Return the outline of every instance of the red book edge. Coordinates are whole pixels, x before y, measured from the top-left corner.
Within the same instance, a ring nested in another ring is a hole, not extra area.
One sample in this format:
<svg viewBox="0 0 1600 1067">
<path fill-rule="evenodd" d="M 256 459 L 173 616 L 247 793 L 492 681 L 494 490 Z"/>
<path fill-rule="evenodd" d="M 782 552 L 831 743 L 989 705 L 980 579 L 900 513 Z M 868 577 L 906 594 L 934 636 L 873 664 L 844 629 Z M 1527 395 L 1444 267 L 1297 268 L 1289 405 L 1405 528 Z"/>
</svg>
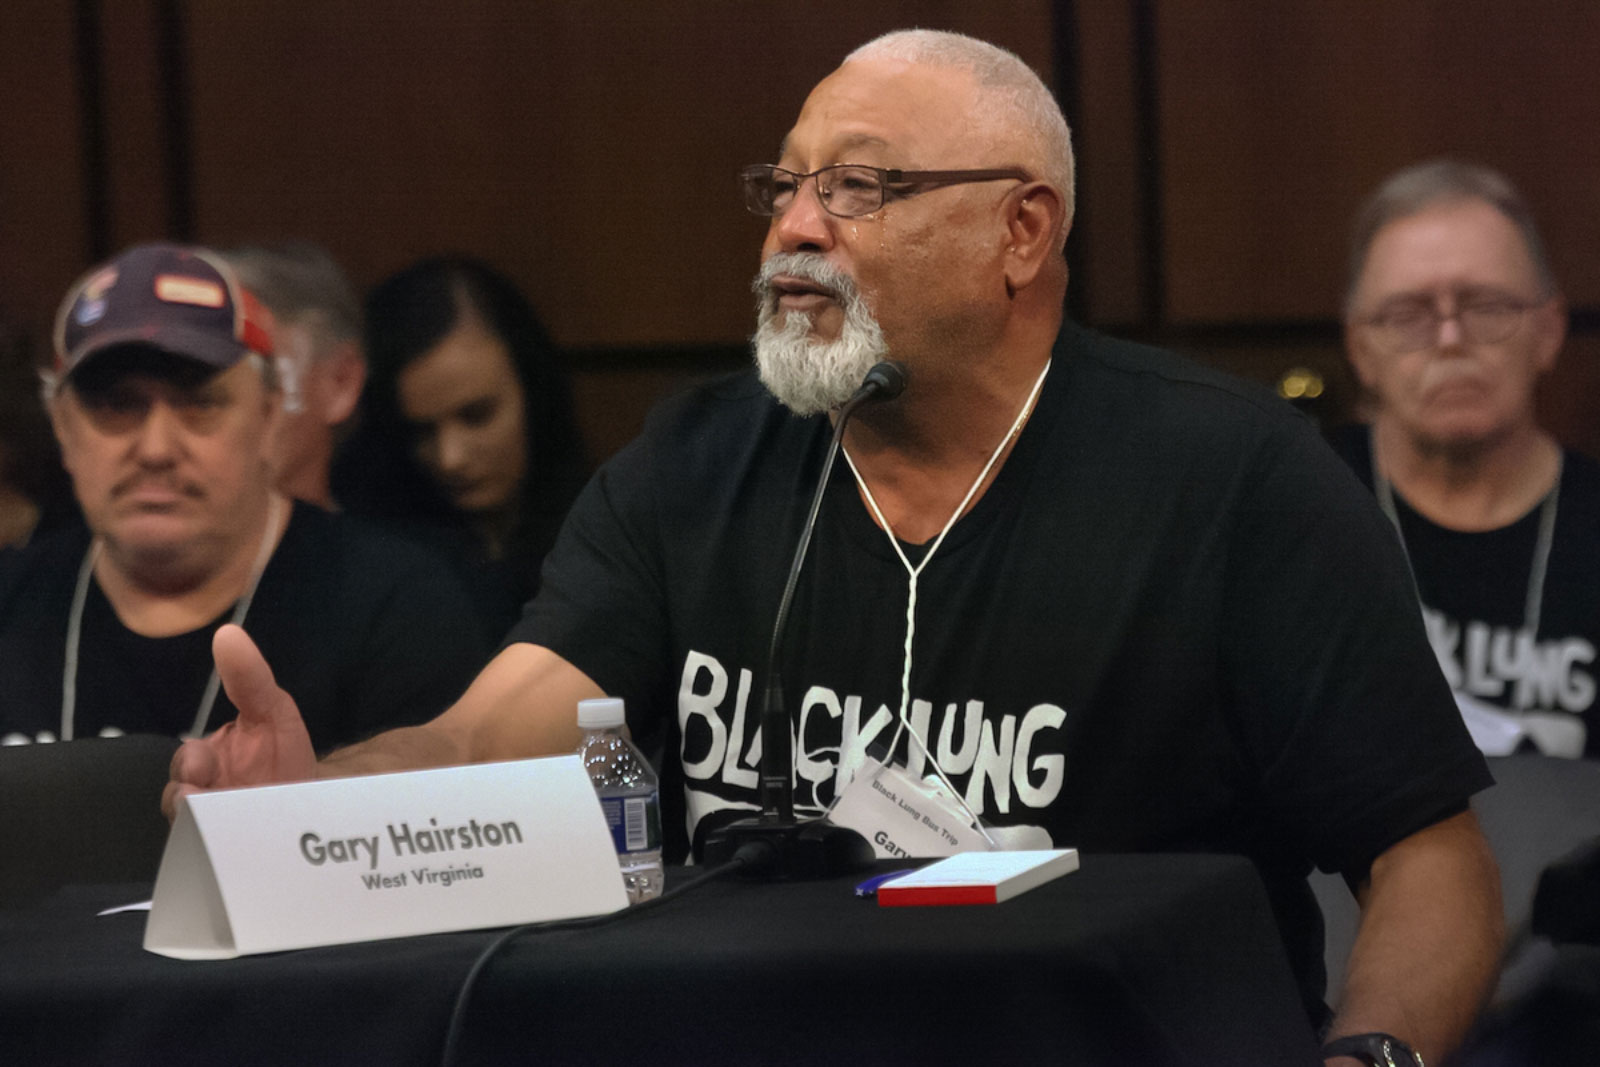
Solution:
<svg viewBox="0 0 1600 1067">
<path fill-rule="evenodd" d="M 992 904 L 997 903 L 997 887 L 993 885 L 979 885 L 957 886 L 898 887 L 886 886 L 878 888 L 876 896 L 879 906 L 953 905 Z"/>
</svg>

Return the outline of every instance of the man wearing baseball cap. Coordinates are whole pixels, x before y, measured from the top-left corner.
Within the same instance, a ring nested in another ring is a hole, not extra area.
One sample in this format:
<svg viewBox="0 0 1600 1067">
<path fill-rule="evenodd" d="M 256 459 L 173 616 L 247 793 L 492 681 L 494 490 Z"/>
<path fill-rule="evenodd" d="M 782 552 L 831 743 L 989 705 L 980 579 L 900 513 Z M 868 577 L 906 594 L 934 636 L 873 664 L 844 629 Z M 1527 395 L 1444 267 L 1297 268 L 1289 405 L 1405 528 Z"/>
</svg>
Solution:
<svg viewBox="0 0 1600 1067">
<path fill-rule="evenodd" d="M 268 460 L 283 418 L 282 395 L 273 372 L 268 316 L 223 259 L 201 248 L 151 243 L 133 248 L 85 275 L 69 292 L 56 319 L 54 366 L 45 376 L 45 402 L 88 527 L 43 538 L 0 566 L 0 744 L 138 733 L 197 736 L 234 718 L 235 710 L 219 686 L 211 662 L 211 636 L 223 622 L 239 623 L 264 646 L 275 646 L 279 676 L 299 678 L 313 745 L 321 749 L 432 716 L 456 697 L 486 656 L 462 594 L 439 562 L 366 526 L 280 495 Z"/>
</svg>

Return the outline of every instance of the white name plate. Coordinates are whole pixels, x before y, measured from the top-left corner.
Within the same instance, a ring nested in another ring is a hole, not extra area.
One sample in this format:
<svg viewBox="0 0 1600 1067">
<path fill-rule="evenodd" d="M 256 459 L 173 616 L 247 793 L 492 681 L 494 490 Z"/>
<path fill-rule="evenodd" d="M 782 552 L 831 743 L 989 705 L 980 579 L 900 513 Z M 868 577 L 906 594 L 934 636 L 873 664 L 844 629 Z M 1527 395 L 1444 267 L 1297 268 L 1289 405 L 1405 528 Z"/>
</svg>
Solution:
<svg viewBox="0 0 1600 1067">
<path fill-rule="evenodd" d="M 180 803 L 160 866 L 144 940 L 146 950 L 180 959 L 219 959 L 272 951 L 611 913 L 628 906 L 614 845 L 589 777 L 576 755 L 194 794 Z"/>
</svg>

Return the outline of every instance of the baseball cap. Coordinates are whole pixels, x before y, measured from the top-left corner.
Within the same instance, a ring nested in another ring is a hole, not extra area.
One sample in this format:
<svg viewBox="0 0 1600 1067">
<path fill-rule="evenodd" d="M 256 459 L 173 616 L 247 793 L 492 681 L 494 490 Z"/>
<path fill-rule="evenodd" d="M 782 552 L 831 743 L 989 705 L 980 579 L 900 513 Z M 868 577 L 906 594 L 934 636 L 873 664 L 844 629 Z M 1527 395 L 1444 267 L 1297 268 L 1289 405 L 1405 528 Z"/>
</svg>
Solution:
<svg viewBox="0 0 1600 1067">
<path fill-rule="evenodd" d="M 118 346 L 145 345 L 225 371 L 251 352 L 270 356 L 272 348 L 265 326 L 266 313 L 224 260 L 206 249 L 167 243 L 136 245 L 85 274 L 70 290 L 57 315 L 55 337 L 55 372 L 64 379 L 97 354 Z"/>
</svg>

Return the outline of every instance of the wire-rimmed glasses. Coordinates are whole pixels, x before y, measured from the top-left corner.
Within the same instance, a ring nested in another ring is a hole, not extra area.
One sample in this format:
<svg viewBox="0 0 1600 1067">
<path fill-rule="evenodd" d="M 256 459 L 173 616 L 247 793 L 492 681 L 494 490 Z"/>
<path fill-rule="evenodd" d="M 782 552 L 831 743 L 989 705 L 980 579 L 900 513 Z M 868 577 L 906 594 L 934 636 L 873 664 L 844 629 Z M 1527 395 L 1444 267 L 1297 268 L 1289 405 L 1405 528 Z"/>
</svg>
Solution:
<svg viewBox="0 0 1600 1067">
<path fill-rule="evenodd" d="M 1517 332 L 1528 312 L 1539 305 L 1504 293 L 1459 293 L 1453 297 L 1453 310 L 1448 313 L 1441 312 L 1438 300 L 1433 295 L 1418 295 L 1391 302 L 1372 315 L 1358 321 L 1367 328 L 1378 345 L 1392 354 L 1403 354 L 1430 347 L 1438 338 L 1441 324 L 1452 319 L 1457 322 L 1464 341 L 1474 344 L 1492 344 L 1506 340 Z"/>
<path fill-rule="evenodd" d="M 747 209 L 758 216 L 775 216 L 783 213 L 793 201 L 805 180 L 815 177 L 819 201 L 829 213 L 839 217 L 852 218 L 876 212 L 892 197 L 910 196 L 934 186 L 1000 180 L 1031 180 L 1028 173 L 1018 168 L 951 170 L 899 170 L 852 164 L 835 164 L 804 174 L 767 164 L 752 164 L 741 169 L 739 177 Z"/>
</svg>

